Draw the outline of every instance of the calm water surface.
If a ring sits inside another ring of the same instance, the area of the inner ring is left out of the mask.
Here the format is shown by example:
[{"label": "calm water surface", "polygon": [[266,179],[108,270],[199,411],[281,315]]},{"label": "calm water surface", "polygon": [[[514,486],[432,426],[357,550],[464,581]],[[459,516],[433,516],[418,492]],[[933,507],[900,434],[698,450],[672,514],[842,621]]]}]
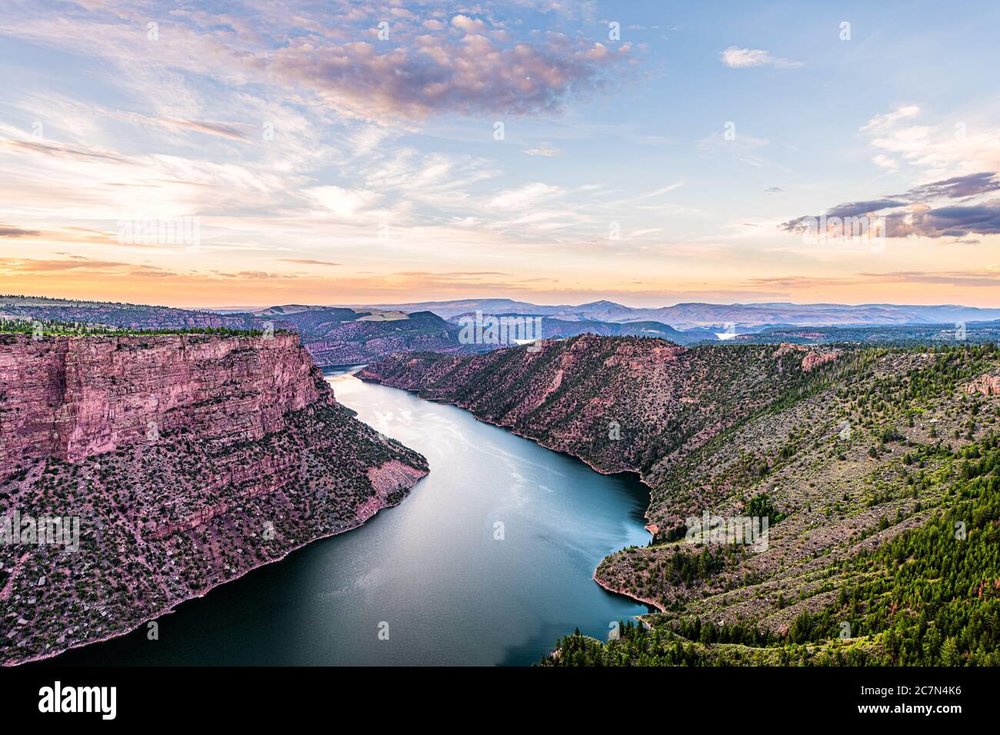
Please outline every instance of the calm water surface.
[{"label": "calm water surface", "polygon": [[[347,372],[328,376],[339,400],[359,413],[360,419],[428,457],[431,472],[398,507],[382,511],[360,529],[312,544],[277,562],[182,605],[159,620],[159,641],[147,641],[144,628],[128,636],[70,652],[52,661],[63,664],[243,665],[361,665],[532,664],[552,649],[555,640],[579,627],[584,633],[605,638],[610,622],[645,612],[647,608],[601,590],[591,577],[602,556],[631,544],[643,545],[649,540],[641,516],[649,495],[634,478],[600,476],[580,462],[480,422],[461,409],[427,402],[400,390],[363,383]],[[381,623],[388,623],[388,640],[378,640]]]}]

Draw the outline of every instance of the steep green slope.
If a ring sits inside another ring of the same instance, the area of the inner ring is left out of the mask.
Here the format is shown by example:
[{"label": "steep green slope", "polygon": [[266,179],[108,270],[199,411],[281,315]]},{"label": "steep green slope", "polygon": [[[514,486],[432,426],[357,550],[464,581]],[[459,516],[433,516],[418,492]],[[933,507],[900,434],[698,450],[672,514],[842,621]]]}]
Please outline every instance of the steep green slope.
[{"label": "steep green slope", "polygon": [[[636,471],[651,488],[650,546],[616,552],[599,565],[595,577],[603,586],[653,604],[661,611],[647,619],[672,651],[643,652],[652,634],[635,628],[610,646],[618,652],[605,661],[639,662],[645,656],[661,662],[758,662],[847,660],[907,664],[938,661],[949,637],[947,660],[986,663],[990,643],[974,627],[995,616],[990,596],[1000,575],[994,562],[970,551],[992,533],[989,519],[996,487],[995,445],[1000,407],[1000,352],[992,345],[921,349],[825,349],[791,346],[707,346],[685,350],[660,340],[583,337],[549,344],[536,354],[520,348],[476,357],[407,356],[372,365],[363,376],[466,407],[481,418],[580,457],[601,471]],[[751,518],[768,518],[765,544],[746,544],[739,538],[698,538],[696,531],[705,514],[729,524]],[[895,569],[903,562],[893,543],[931,549],[931,557],[913,579]],[[967,516],[963,542],[952,533],[935,546],[923,535],[956,520],[955,512]],[[941,599],[933,604],[913,591],[921,579]],[[592,643],[570,640],[565,650],[587,657]],[[944,619],[973,621],[966,636]],[[891,609],[859,601],[874,594]],[[950,557],[971,554],[961,569]],[[963,597],[974,583],[975,601]],[[906,621],[924,615],[913,630]],[[982,505],[960,506],[978,496]],[[888,635],[899,624],[898,640]],[[630,635],[638,647],[629,654]]]}]

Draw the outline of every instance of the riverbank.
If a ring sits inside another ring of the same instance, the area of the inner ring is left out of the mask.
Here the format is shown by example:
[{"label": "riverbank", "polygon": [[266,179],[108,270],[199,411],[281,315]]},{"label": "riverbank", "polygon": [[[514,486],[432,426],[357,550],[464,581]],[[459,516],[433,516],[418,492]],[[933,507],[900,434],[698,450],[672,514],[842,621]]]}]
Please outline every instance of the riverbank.
[{"label": "riverbank", "polygon": [[395,488],[395,492],[403,491],[403,495],[393,503],[388,499],[392,493],[386,492],[384,486],[375,488],[376,494],[354,509],[357,522],[350,526],[336,531],[319,535],[309,540],[290,547],[279,556],[249,566],[236,575],[213,583],[198,594],[173,601],[158,612],[142,619],[138,623],[105,636],[50,652],[26,658],[13,663],[3,663],[5,667],[19,666],[49,660],[73,650],[79,650],[127,636],[153,621],[176,612],[182,605],[205,597],[212,591],[220,587],[233,583],[258,569],[279,563],[295,552],[321,540],[341,535],[360,528],[382,510],[398,506],[420,480],[430,472],[411,467],[412,483],[405,487],[401,485]]},{"label": "riverbank", "polygon": [[648,500],[644,486],[631,477],[600,475],[578,460],[478,420],[459,408],[425,401],[407,392],[368,383],[342,374],[329,377],[339,402],[370,427],[424,455],[431,471],[399,506],[352,531],[308,545],[277,565],[271,565],[178,608],[160,624],[160,641],[150,642],[141,628],[132,635],[64,654],[66,665],[257,666],[533,666],[551,651],[552,642],[578,628],[589,636],[606,637],[609,621],[629,620],[652,609],[621,595],[610,593],[592,580],[595,565],[607,554],[623,547],[648,543],[641,517]]}]

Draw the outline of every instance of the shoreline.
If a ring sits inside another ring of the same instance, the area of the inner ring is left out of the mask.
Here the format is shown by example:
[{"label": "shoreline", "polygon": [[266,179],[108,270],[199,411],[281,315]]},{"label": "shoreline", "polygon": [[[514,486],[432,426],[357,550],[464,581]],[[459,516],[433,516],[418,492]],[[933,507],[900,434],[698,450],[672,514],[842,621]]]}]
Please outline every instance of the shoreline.
[{"label": "shoreline", "polygon": [[[174,613],[177,607],[187,602],[202,598],[214,589],[233,582],[260,568],[283,561],[291,554],[318,541],[334,537],[358,529],[374,518],[383,510],[395,507],[401,504],[420,480],[429,475],[429,470],[425,471],[418,468],[413,468],[418,474],[411,485],[406,488],[406,492],[398,502],[390,504],[384,502],[377,490],[373,498],[379,498],[382,504],[371,515],[344,529],[320,535],[291,547],[278,557],[252,565],[233,577],[216,582],[198,594],[171,602],[167,607],[131,626],[111,634],[62,648],[57,651],[47,652],[11,662],[0,664],[4,668],[12,668],[28,664],[39,663],[56,657],[69,651],[105,642],[131,634],[146,624],[159,618]],[[355,506],[355,513],[362,506],[367,500]]]},{"label": "shoreline", "polygon": [[[601,469],[586,459],[570,452],[550,446],[546,442],[524,434],[518,431],[513,427],[487,421],[479,417],[466,406],[460,403],[434,399],[421,396],[419,391],[390,385],[380,380],[368,379],[355,372],[355,377],[364,382],[400,390],[432,403],[459,408],[472,416],[475,420],[488,426],[501,429],[553,452],[572,458],[582,463],[598,474],[605,476],[629,475],[635,478],[646,490],[648,497],[646,507],[643,512],[644,527],[653,537],[657,529],[655,524],[649,523],[648,511],[651,504],[651,493],[652,489],[640,472],[628,469],[615,471]],[[652,609],[646,613],[634,617],[642,622],[645,615],[666,612],[665,608],[654,600],[637,597],[626,591],[618,589],[599,579],[596,567],[591,578],[598,586],[607,592],[615,594]],[[599,563],[604,562],[605,556]]]},{"label": "shoreline", "polygon": [[[582,463],[598,474],[605,476],[628,475],[634,477],[651,494],[653,489],[648,483],[640,471],[626,468],[617,470],[603,469],[594,465],[590,460],[566,450],[555,447],[540,439],[524,434],[512,426],[485,420],[476,415],[468,406],[458,402],[454,402],[422,396],[418,390],[391,385],[379,380],[362,377],[359,373],[354,373],[355,377],[361,381],[399,390],[414,395],[423,400],[433,403],[455,407],[464,410],[476,420],[486,425],[505,430],[511,434],[532,442],[548,450],[574,459]],[[643,512],[644,520],[649,521],[648,512],[651,502],[649,502]],[[646,522],[645,526],[647,531],[652,524]]]},{"label": "shoreline", "polygon": [[[354,376],[362,381],[403,391],[430,402],[459,408],[465,411],[477,421],[486,425],[501,429],[551,451],[574,459],[581,462],[595,472],[604,476],[631,475],[645,488],[649,496],[646,507],[643,512],[643,519],[649,521],[648,512],[652,500],[651,495],[652,489],[640,472],[626,469],[616,471],[599,468],[585,458],[564,450],[550,446],[546,442],[524,434],[512,427],[484,420],[475,414],[468,406],[461,403],[424,397],[420,395],[420,391],[386,384],[380,380],[365,378],[357,371]],[[621,589],[615,588],[598,578],[596,567],[591,578],[598,586],[610,593],[619,595],[640,604],[653,608],[655,612],[663,613],[667,610],[654,600],[637,597]],[[655,524],[646,522],[644,529],[653,536],[658,529]],[[642,620],[643,615],[636,615],[636,619]],[[644,614],[654,614],[652,611]]]},{"label": "shoreline", "polygon": [[[619,595],[639,603],[655,609],[655,611],[650,611],[644,614],[666,613],[666,609],[656,601],[649,599],[638,597],[626,591],[612,587],[607,583],[598,578],[596,568],[592,578],[595,583],[607,592]],[[637,615],[636,618],[641,619],[644,615]]]}]

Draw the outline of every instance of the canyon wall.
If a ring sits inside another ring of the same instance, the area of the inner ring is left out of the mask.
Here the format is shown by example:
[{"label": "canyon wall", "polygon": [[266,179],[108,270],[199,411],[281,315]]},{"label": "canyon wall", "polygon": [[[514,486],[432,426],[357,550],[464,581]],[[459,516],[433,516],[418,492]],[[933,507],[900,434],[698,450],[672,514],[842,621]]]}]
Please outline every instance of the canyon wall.
[{"label": "canyon wall", "polygon": [[[606,588],[658,607],[661,613],[647,619],[671,641],[677,620],[736,626],[754,625],[774,636],[786,636],[800,614],[826,611],[832,621],[850,620],[849,587],[870,577],[865,561],[872,552],[966,498],[962,483],[996,466],[986,453],[995,451],[1000,423],[1000,352],[992,345],[962,345],[931,350],[826,346],[730,344],[682,348],[660,339],[583,336],[562,341],[546,341],[535,353],[526,348],[503,349],[479,356],[396,355],[366,367],[358,376],[468,409],[478,418],[577,457],[601,472],[636,471],[651,490],[646,525],[653,536],[648,547],[631,547],[608,556],[595,570],[595,580]],[[769,520],[763,545],[754,546],[739,538],[708,538],[699,530],[703,528],[752,518]],[[979,534],[990,534],[996,521],[985,511],[975,516]],[[910,591],[905,599],[915,601],[905,616],[915,621],[926,602]],[[747,663],[743,647],[725,662]],[[973,615],[989,616],[988,599]],[[951,568],[955,555],[947,549],[943,556]],[[881,643],[875,638],[869,644],[877,653]]]},{"label": "canyon wall", "polygon": [[504,427],[553,449],[577,456],[602,472],[636,472],[654,488],[670,466],[731,425],[768,405],[790,388],[807,380],[805,362],[813,353],[803,350],[777,351],[770,345],[686,348],[658,338],[604,337],[587,334],[561,341],[545,341],[537,352],[525,348],[503,349],[476,356],[448,356],[433,354],[397,354],[368,366],[358,374],[362,379],[416,392],[424,398],[451,403],[467,409],[486,422]]},{"label": "canyon wall", "polygon": [[[295,335],[278,333],[271,338],[204,335],[49,337],[35,340],[29,335],[0,335],[0,661],[7,664],[53,655],[72,646],[121,634],[189,599],[309,542],[357,527],[380,509],[398,503],[428,468],[423,457],[364,425],[339,403]],[[40,542],[12,524],[16,518],[58,517],[79,525],[78,545]]]},{"label": "canyon wall", "polygon": [[202,439],[237,434],[254,440],[281,427],[285,414],[331,396],[319,386],[323,378],[303,356],[297,335],[279,333],[272,338],[236,337],[223,339],[201,335],[35,338],[25,335],[0,335],[0,478],[6,477],[21,463],[52,457],[73,462],[132,443],[145,442],[157,434],[183,428]]}]

